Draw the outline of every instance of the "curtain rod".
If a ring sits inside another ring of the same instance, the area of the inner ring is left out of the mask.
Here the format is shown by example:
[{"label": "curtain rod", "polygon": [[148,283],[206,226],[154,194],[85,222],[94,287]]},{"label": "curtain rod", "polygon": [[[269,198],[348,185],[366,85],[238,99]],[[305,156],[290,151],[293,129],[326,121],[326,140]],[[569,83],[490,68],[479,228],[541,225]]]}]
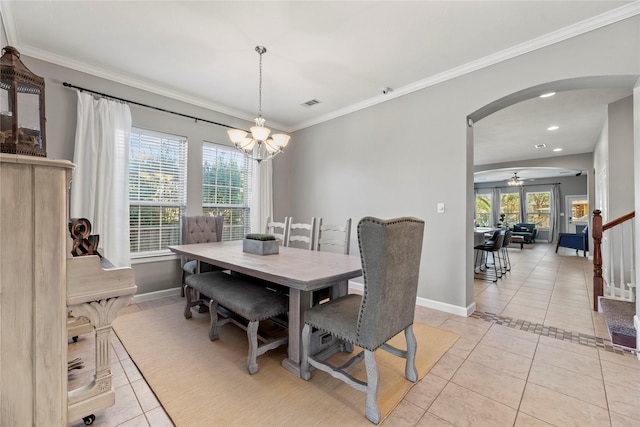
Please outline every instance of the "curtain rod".
[{"label": "curtain rod", "polygon": [[63,86],[71,88],[77,89],[81,92],[85,91],[93,94],[108,98],[143,107],[152,109],[163,112],[172,114],[191,119],[195,120],[196,122],[200,121],[224,127],[231,129],[235,129],[234,127],[224,124],[188,115],[145,104],[117,97],[92,90],[76,86],[66,82],[63,82]]},{"label": "curtain rod", "polygon": [[559,183],[549,183],[529,184],[524,184],[520,186],[503,186],[483,187],[475,187],[473,188],[479,190],[482,189],[503,188],[516,188],[533,186],[554,185],[561,185],[561,183],[557,182]]}]

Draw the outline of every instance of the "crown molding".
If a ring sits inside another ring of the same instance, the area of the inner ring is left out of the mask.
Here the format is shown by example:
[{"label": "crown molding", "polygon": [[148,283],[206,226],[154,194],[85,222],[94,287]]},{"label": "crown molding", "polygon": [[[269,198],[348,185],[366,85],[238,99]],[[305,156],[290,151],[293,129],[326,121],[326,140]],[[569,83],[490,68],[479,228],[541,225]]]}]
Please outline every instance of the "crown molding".
[{"label": "crown molding", "polygon": [[[598,29],[635,16],[640,14],[640,0],[636,0],[623,6],[526,42],[424,79],[403,87],[395,89],[390,93],[374,97],[311,120],[288,126],[271,121],[272,127],[287,132],[293,132],[349,114],[473,72]],[[68,58],[60,56],[26,45],[19,44],[9,1],[0,0],[0,10],[8,41],[23,54],[38,59],[146,91],[251,122],[254,118],[246,113],[207,101],[201,98],[185,95],[179,92],[166,89],[158,84],[97,67]]]},{"label": "crown molding", "polygon": [[390,100],[473,72],[534,51],[604,27],[635,16],[640,14],[640,1],[637,0],[629,4],[556,31],[485,57],[451,69],[403,87],[395,89],[390,94],[377,96],[317,118],[294,125],[291,132],[299,130],[355,112]]}]

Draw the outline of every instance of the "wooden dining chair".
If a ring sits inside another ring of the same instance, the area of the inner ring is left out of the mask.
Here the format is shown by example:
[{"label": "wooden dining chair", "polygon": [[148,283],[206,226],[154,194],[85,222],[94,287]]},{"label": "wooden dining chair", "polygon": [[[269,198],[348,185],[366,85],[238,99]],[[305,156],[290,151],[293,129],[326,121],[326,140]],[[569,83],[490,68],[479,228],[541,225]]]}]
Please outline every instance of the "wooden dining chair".
[{"label": "wooden dining chair", "polygon": [[290,217],[285,217],[283,222],[273,221],[271,217],[267,217],[266,225],[265,234],[270,234],[274,236],[283,246],[286,246],[287,236],[289,225]]},{"label": "wooden dining chair", "polygon": [[316,228],[316,218],[312,217],[310,223],[294,223],[292,217],[289,217],[289,223],[285,246],[302,248],[311,250],[315,250]]},{"label": "wooden dining chair", "polygon": [[[317,251],[324,251],[342,253],[348,255],[350,250],[351,218],[348,218],[343,225],[338,225],[324,224],[321,216],[317,221]],[[325,288],[313,292],[312,301],[313,305],[328,301],[331,297],[332,293],[332,288]]]},{"label": "wooden dining chair", "polygon": [[[424,228],[424,221],[414,218],[400,218],[388,220],[366,217],[359,222],[357,230],[364,283],[364,295],[351,294],[336,298],[324,304],[314,306],[304,313],[304,324],[302,338],[301,378],[310,380],[312,367],[327,373],[360,391],[366,392],[365,416],[374,423],[380,422],[380,412],[377,399],[379,374],[374,353],[377,349],[382,349],[396,356],[406,359],[404,375],[409,381],[416,382],[418,378],[415,359],[417,345],[412,326],[414,319]],[[363,349],[340,367],[334,366],[309,353],[313,328],[327,332],[350,345],[356,345]],[[346,371],[364,359],[366,367],[366,382],[355,378]],[[386,342],[402,331],[406,341],[406,351],[392,346]]]},{"label": "wooden dining chair", "polygon": [[349,254],[350,250],[351,217],[346,220],[344,225],[338,225],[324,224],[321,216],[317,222],[317,227],[318,231],[317,238],[317,251],[328,251],[337,252],[345,254]]}]

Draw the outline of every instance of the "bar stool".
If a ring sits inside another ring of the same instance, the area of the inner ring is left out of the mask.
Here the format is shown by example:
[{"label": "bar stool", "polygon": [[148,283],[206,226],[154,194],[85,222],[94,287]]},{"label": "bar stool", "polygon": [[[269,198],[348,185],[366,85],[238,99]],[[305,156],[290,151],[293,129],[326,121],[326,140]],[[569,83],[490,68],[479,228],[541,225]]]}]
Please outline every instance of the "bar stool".
[{"label": "bar stool", "polygon": [[[501,263],[500,251],[503,245],[505,234],[505,230],[503,229],[495,232],[493,237],[482,245],[478,245],[473,248],[476,250],[476,262],[474,268],[474,275],[480,278],[491,279],[495,282],[502,277],[503,271]],[[489,265],[489,253],[491,253],[492,259],[492,263]],[[491,272],[490,267],[493,267],[493,275]]]},{"label": "bar stool", "polygon": [[504,262],[503,269],[503,274],[511,270],[511,266],[509,254],[508,249],[507,249],[511,242],[512,235],[512,231],[508,229],[505,233],[503,243],[500,252],[501,261]]}]

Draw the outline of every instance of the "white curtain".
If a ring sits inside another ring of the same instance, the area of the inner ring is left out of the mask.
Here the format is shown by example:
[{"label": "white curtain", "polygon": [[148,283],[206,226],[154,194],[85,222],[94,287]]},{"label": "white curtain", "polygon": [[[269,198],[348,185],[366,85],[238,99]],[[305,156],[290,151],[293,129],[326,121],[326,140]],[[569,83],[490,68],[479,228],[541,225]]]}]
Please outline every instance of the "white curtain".
[{"label": "white curtain", "polygon": [[263,161],[259,163],[254,161],[253,177],[253,192],[251,200],[250,209],[251,233],[264,233],[266,228],[266,223],[267,217],[273,217],[272,173],[273,169],[271,161]]},{"label": "white curtain", "polygon": [[501,196],[499,188],[492,188],[492,197],[491,216],[490,225],[495,225],[498,223],[500,216],[501,200]]},{"label": "white curtain", "polygon": [[70,214],[74,218],[86,218],[92,223],[92,233],[100,236],[99,245],[102,250],[102,255],[117,267],[130,267],[129,250],[129,214],[128,181],[129,146],[131,124],[131,113],[128,105],[118,102],[101,98],[96,100],[92,95],[78,92],[77,117],[74,156],[75,169],[72,180]]},{"label": "white curtain", "polygon": [[560,221],[560,203],[559,184],[553,184],[551,188],[550,207],[550,225],[548,241],[551,242],[556,241],[558,237]]},{"label": "white curtain", "polygon": [[526,193],[525,189],[522,185],[519,189],[519,222],[522,223],[528,223],[527,212],[527,204]]}]

